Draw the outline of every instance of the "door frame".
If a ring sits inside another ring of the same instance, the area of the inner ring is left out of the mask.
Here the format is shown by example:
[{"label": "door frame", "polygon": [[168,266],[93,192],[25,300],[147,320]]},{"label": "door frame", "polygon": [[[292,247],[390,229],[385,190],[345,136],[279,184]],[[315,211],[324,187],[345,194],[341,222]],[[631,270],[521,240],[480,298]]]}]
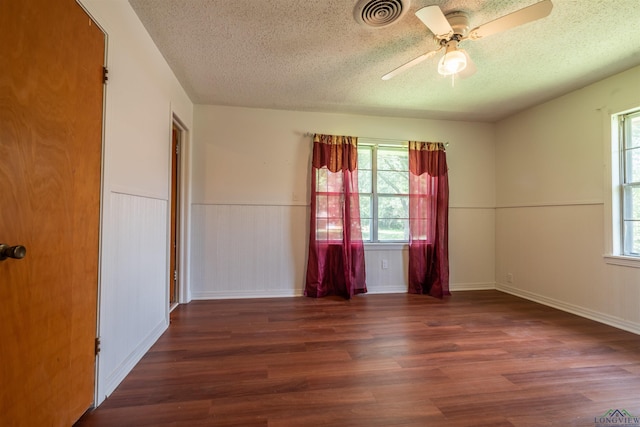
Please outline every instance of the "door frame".
[{"label": "door frame", "polygon": [[179,304],[180,282],[178,275],[182,269],[179,257],[180,253],[180,217],[181,195],[180,187],[181,179],[180,175],[181,167],[181,143],[183,130],[173,121],[171,131],[171,140],[169,156],[171,160],[170,165],[170,179],[168,203],[169,209],[169,233],[168,248],[169,252],[168,265],[168,300],[170,312]]},{"label": "door frame", "polygon": [[[168,150],[170,155],[169,160],[168,188],[171,189],[171,143],[174,125],[179,129],[179,148],[178,181],[177,232],[178,247],[176,265],[178,272],[177,301],[173,308],[170,307],[168,291],[166,304],[168,317],[171,310],[179,304],[191,302],[189,265],[188,267],[190,240],[190,190],[191,186],[190,177],[191,151],[191,133],[188,128],[175,112],[172,111]],[[171,231],[171,195],[169,193],[167,207],[167,241],[170,241]],[[167,246],[167,267],[171,254],[170,243]],[[168,277],[167,286],[168,290],[173,277]]]}]

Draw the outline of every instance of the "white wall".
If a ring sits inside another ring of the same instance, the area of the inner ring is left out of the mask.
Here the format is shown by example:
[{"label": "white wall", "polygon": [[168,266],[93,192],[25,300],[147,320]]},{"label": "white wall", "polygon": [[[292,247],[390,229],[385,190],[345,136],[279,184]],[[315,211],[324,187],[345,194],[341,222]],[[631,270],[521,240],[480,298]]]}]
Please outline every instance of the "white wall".
[{"label": "white wall", "polygon": [[168,326],[168,200],[169,196],[171,123],[173,115],[177,115],[188,129],[192,127],[193,106],[126,0],[82,0],[83,5],[108,35],[107,58],[109,78],[106,88],[101,268],[99,308],[99,334],[102,343],[98,363],[97,405],[110,394]]},{"label": "white wall", "polygon": [[[215,298],[302,295],[307,257],[311,145],[310,132],[405,140],[419,140],[448,142],[447,154],[450,180],[450,243],[451,289],[494,288],[494,215],[495,197],[493,124],[411,119],[197,105],[194,112],[193,201],[191,264],[192,278],[191,287],[193,298]],[[406,256],[400,247],[382,250],[369,247],[366,253],[368,292],[406,292]],[[381,270],[381,259],[388,259],[389,269]]]},{"label": "white wall", "polygon": [[[513,116],[496,124],[496,278],[497,288],[610,324],[640,333],[640,269],[607,264],[602,256],[610,250],[610,222],[611,173],[610,169],[611,145],[610,114],[640,106],[640,66]],[[511,284],[506,280],[509,272],[514,276]]]}]

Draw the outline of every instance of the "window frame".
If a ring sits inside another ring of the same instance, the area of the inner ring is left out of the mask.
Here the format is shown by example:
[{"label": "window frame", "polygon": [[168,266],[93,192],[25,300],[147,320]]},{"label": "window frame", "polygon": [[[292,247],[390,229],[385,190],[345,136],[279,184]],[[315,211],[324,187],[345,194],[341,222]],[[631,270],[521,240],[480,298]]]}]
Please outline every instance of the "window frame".
[{"label": "window frame", "polygon": [[622,187],[624,170],[622,161],[624,154],[622,149],[623,139],[623,130],[622,126],[623,118],[640,112],[640,105],[628,105],[615,110],[603,109],[603,127],[609,131],[604,134],[609,136],[608,153],[605,165],[605,193],[609,196],[605,197],[605,247],[603,258],[606,263],[612,265],[635,268],[640,268],[640,256],[630,256],[624,254],[623,229],[622,219],[623,211],[623,191]]},{"label": "window frame", "polygon": [[[409,239],[387,240],[380,240],[379,227],[380,220],[378,210],[380,196],[385,197],[390,197],[405,198],[409,203],[409,192],[396,194],[394,193],[379,193],[378,188],[378,153],[380,148],[398,151],[408,151],[408,142],[404,141],[384,141],[360,139],[358,143],[358,149],[366,147],[371,150],[371,193],[363,192],[361,183],[359,178],[359,196],[365,196],[370,197],[370,218],[365,218],[369,220],[369,239],[363,239],[363,242],[368,245],[405,245],[409,243]],[[406,168],[407,180],[409,177],[409,173],[408,156]],[[407,218],[405,218],[408,228],[408,205],[407,208]],[[361,222],[363,218],[361,208]],[[363,198],[359,197],[360,201]]]},{"label": "window frame", "polygon": [[[628,154],[633,151],[640,152],[640,144],[635,146],[630,147],[631,119],[635,118],[640,119],[640,109],[618,115],[619,170],[619,184],[618,188],[619,194],[619,248],[620,255],[627,257],[636,258],[640,259],[640,247],[635,253],[632,249],[633,245],[628,241],[631,237],[631,232],[627,228],[627,224],[635,222],[640,222],[640,218],[636,219],[628,218],[627,213],[632,202],[626,189],[636,189],[640,190],[640,179],[634,181],[629,180],[632,166],[628,164]],[[640,161],[636,166],[640,169]]]}]

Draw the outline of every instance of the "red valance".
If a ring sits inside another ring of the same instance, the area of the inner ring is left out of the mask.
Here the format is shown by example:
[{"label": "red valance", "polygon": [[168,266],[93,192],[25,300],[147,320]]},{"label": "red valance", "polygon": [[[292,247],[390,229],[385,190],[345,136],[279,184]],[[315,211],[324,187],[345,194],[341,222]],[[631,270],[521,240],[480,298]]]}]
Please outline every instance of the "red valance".
[{"label": "red valance", "polygon": [[334,173],[341,171],[355,171],[357,167],[357,138],[349,136],[341,136],[314,134],[313,151],[313,167],[318,169],[326,166],[328,170]]}]

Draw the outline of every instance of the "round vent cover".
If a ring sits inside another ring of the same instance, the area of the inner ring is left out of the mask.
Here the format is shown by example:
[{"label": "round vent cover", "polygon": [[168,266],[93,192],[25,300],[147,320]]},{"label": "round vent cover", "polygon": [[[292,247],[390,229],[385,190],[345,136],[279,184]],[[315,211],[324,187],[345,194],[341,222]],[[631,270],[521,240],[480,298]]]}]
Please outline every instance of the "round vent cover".
[{"label": "round vent cover", "polygon": [[405,14],[409,7],[410,0],[359,0],[354,9],[354,16],[357,22],[369,26],[377,28],[385,27],[395,22]]}]

